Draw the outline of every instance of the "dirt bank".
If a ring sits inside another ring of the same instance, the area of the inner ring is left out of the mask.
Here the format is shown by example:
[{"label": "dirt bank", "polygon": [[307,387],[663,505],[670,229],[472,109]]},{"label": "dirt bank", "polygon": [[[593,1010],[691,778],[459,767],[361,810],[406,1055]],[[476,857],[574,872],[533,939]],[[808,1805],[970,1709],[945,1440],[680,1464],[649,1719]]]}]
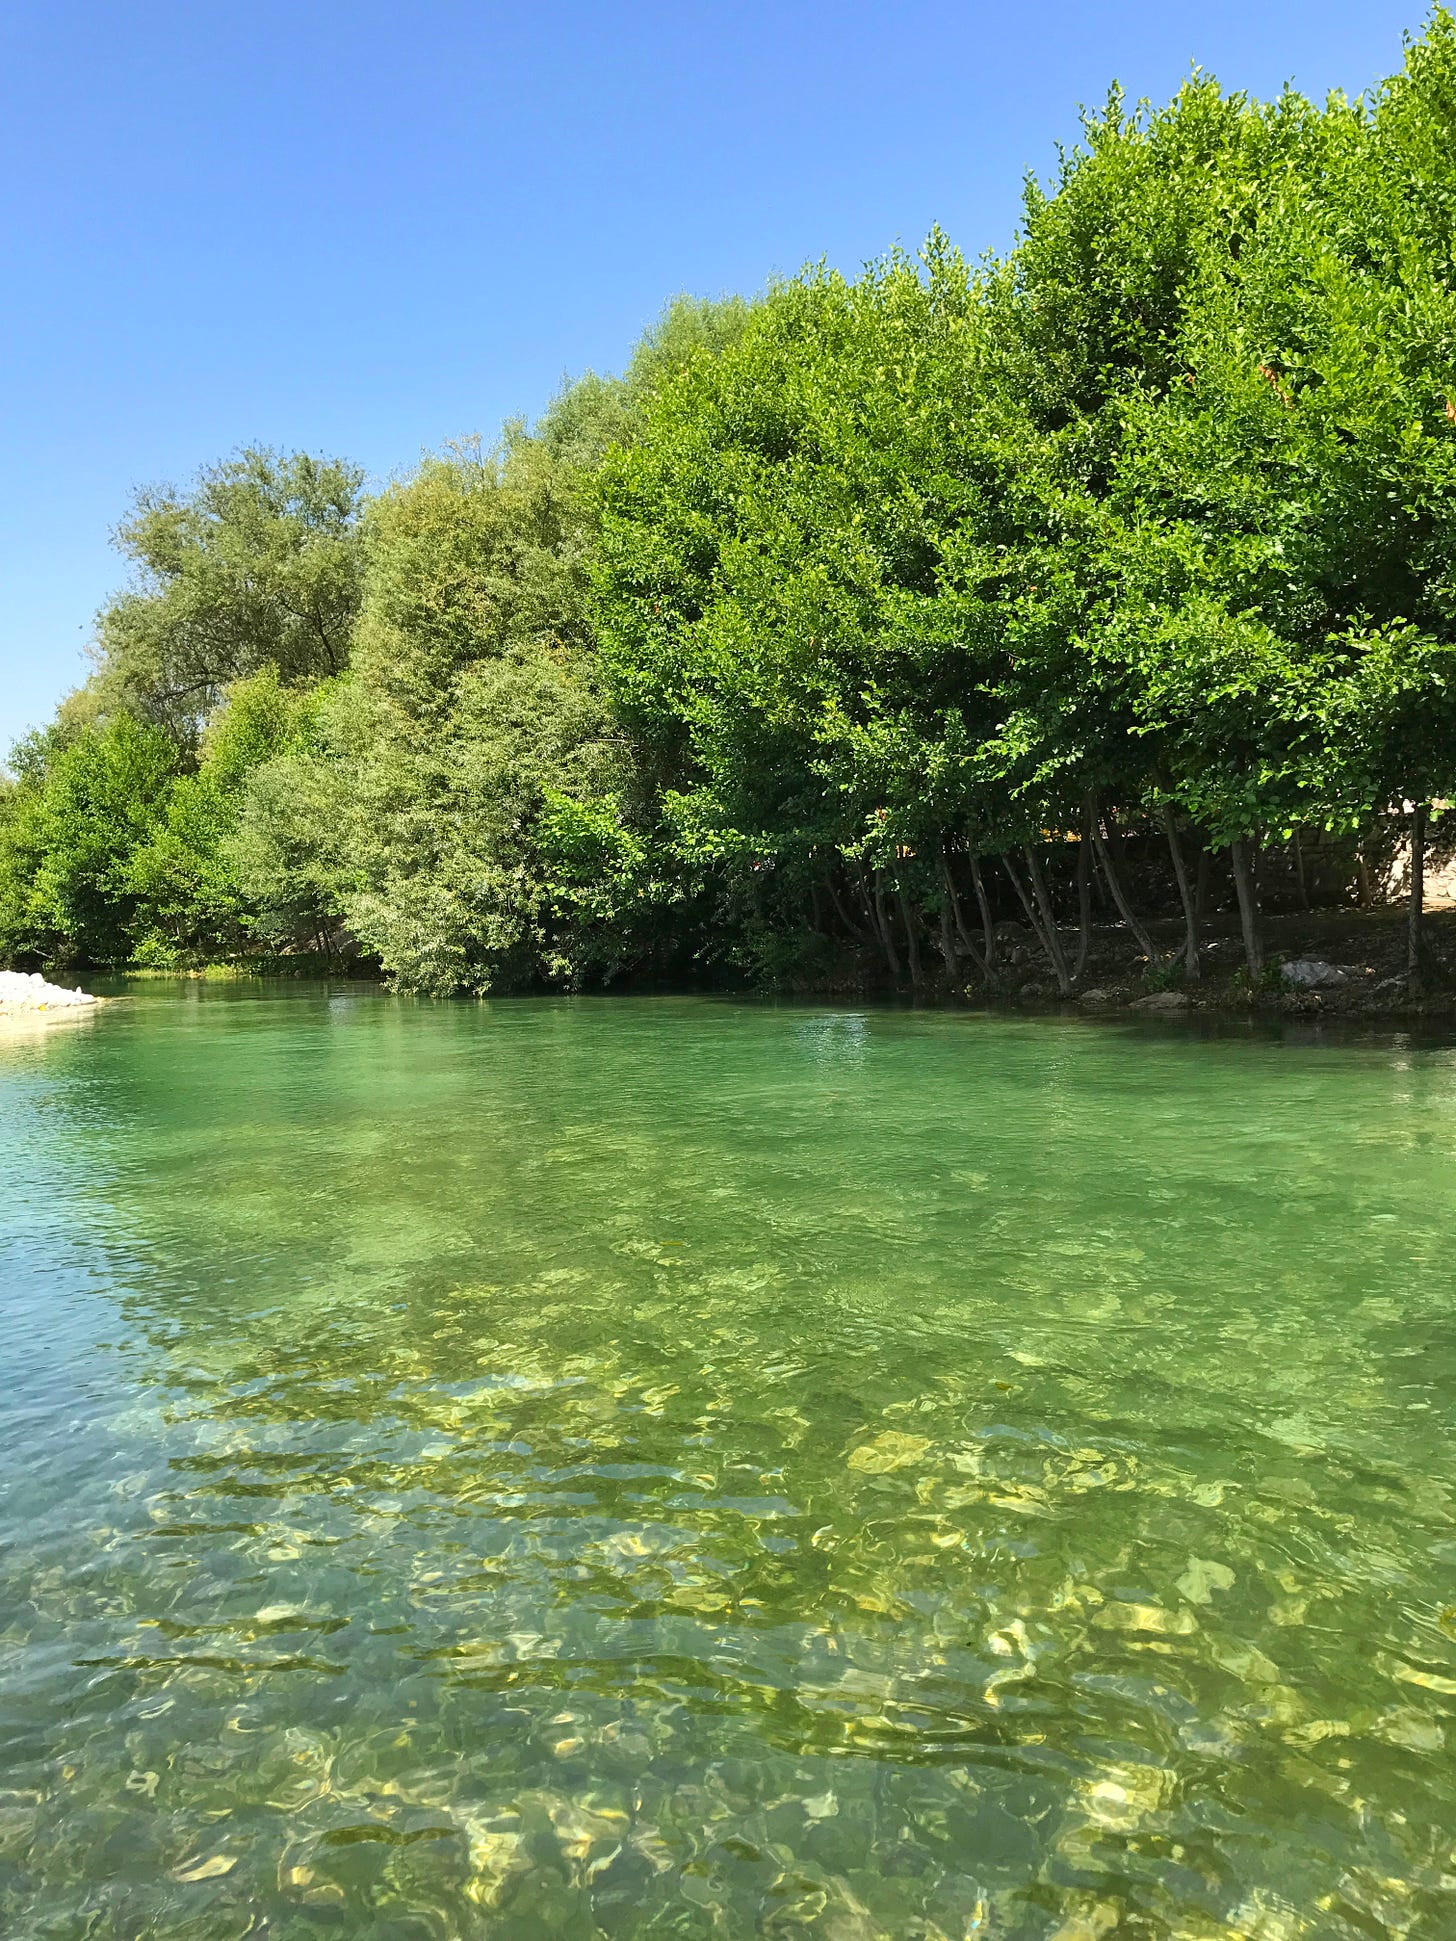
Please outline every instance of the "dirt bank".
[{"label": "dirt bank", "polygon": [[[1093,929],[1086,967],[1073,1001],[1089,1009],[1264,1011],[1276,1015],[1456,1019],[1456,911],[1442,903],[1428,908],[1426,922],[1429,962],[1421,993],[1411,992],[1406,975],[1407,923],[1400,909],[1344,910],[1266,916],[1263,924],[1267,966],[1260,980],[1250,982],[1236,922],[1231,918],[1210,920],[1204,938],[1200,979],[1189,983],[1182,967],[1183,926],[1166,920],[1148,925],[1160,959],[1150,967],[1122,927]],[[998,926],[1002,962],[994,987],[968,986],[968,995],[1039,1003],[1055,999],[1056,989],[1041,952],[1027,927]]]}]

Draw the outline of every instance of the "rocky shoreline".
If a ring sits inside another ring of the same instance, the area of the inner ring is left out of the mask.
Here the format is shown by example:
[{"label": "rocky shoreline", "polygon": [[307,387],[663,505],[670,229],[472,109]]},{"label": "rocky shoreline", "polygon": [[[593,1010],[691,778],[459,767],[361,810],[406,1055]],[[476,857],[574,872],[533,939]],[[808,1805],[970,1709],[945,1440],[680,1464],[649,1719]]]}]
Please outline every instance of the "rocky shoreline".
[{"label": "rocky shoreline", "polygon": [[[1399,909],[1283,913],[1266,921],[1267,965],[1258,979],[1248,976],[1241,939],[1228,919],[1210,925],[1203,936],[1198,979],[1189,981],[1182,959],[1182,926],[1164,920],[1149,925],[1158,955],[1153,967],[1132,953],[1124,930],[1098,926],[1092,933],[1083,977],[1072,997],[1059,1000],[1043,954],[1026,926],[998,925],[999,959],[994,983],[963,993],[977,1000],[1043,1010],[1050,1004],[1091,1013],[1189,1014],[1341,1019],[1375,1025],[1426,1022],[1448,1028],[1456,1017],[1456,910],[1427,908],[1429,956],[1418,987],[1408,977],[1406,919]],[[1064,946],[1073,950],[1076,940],[1063,933]]]},{"label": "rocky shoreline", "polygon": [[0,970],[0,1015],[19,1014],[77,1012],[98,1007],[103,1001],[79,988],[69,989],[49,982],[39,974]]}]

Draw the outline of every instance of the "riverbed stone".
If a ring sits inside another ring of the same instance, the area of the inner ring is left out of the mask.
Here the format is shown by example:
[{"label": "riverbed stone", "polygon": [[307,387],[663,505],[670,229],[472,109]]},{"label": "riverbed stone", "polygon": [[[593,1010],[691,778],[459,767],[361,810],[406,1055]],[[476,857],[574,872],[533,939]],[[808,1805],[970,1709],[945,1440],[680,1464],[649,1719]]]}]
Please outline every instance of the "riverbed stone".
[{"label": "riverbed stone", "polygon": [[1153,993],[1133,1001],[1131,1008],[1152,1012],[1169,1012],[1180,1011],[1190,1008],[1191,1000],[1185,992],[1171,990]]}]

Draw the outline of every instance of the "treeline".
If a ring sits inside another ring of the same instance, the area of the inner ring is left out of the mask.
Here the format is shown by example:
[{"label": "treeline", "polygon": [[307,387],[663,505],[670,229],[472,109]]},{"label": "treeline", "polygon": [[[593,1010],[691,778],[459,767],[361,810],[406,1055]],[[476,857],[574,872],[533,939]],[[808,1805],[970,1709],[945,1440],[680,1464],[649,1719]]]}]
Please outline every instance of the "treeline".
[{"label": "treeline", "polygon": [[1045,191],[1032,185],[1013,252],[971,266],[940,236],[851,280],[818,268],[749,301],[674,304],[619,378],[586,377],[493,450],[452,449],[371,497],[350,466],[252,451],[203,473],[190,491],[144,494],[119,532],[136,578],[99,616],[96,674],[15,756],[0,804],[0,954],[19,962],[177,965],[252,953],[373,958],[401,987],[425,992],[581,985],[728,963],[766,980],[995,981],[1000,915],[1028,925],[1060,991],[1077,985],[1096,897],[1150,961],[1158,956],[1123,838],[1156,834],[1184,929],[1182,972],[1199,974],[1200,876],[1227,876],[1252,975],[1260,971],[1259,854],[1299,829],[1357,836],[1390,812],[1407,814],[1417,868],[1432,813],[1456,784],[1456,23],[1438,10],[1396,77],[1364,100],[1254,102],[1196,75],[1165,109],[1127,113],[1115,92]]}]

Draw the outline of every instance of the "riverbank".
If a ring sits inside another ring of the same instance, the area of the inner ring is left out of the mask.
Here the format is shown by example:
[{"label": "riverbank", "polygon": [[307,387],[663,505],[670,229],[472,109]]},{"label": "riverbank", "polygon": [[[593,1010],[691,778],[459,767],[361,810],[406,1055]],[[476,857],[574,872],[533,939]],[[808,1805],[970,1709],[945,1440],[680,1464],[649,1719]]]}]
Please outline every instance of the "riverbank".
[{"label": "riverbank", "polygon": [[[1201,1011],[1356,1018],[1456,1018],[1456,912],[1445,905],[1425,913],[1428,960],[1422,990],[1414,993],[1407,977],[1407,919],[1402,908],[1312,911],[1267,916],[1264,923],[1265,969],[1251,980],[1235,918],[1211,919],[1200,947],[1200,975],[1190,982],[1183,959],[1184,926],[1170,919],[1147,925],[1159,959],[1150,967],[1121,926],[1094,928],[1073,1004],[1092,1011]],[[1044,954],[1026,925],[998,926],[1001,959],[994,984],[971,983],[966,995],[1039,1006],[1058,999]],[[1076,938],[1064,933],[1064,947],[1075,956]]]},{"label": "riverbank", "polygon": [[[781,986],[781,994],[809,998],[904,998],[1033,1010],[1074,1008],[1093,1013],[1133,1012],[1328,1017],[1375,1023],[1408,1019],[1456,1022],[1456,909],[1445,903],[1428,906],[1425,921],[1428,961],[1423,991],[1412,993],[1406,973],[1407,917],[1396,906],[1270,914],[1263,919],[1266,965],[1258,980],[1250,980],[1236,917],[1226,912],[1208,918],[1201,941],[1199,977],[1189,982],[1183,960],[1183,925],[1169,918],[1145,924],[1158,956],[1151,967],[1123,925],[1093,926],[1083,972],[1071,997],[1060,999],[1044,951],[1027,925],[1006,921],[996,926],[997,960],[994,978],[965,977],[948,984],[934,959],[925,965],[932,978],[919,994],[887,986],[862,958],[848,958],[817,979]],[[376,982],[378,969],[356,961],[340,965],[303,954],[172,969],[127,970],[106,976],[128,984],[222,984],[274,978]],[[24,1017],[43,1022],[92,1012],[110,1000],[19,973],[0,971],[0,1020]],[[753,988],[716,977],[686,986],[678,980],[630,979],[608,989],[622,996],[689,989],[749,995]],[[1079,942],[1074,932],[1060,933],[1067,960],[1075,962]]]},{"label": "riverbank", "polygon": [[46,980],[41,974],[0,970],[0,1027],[8,1031],[40,1028],[53,1022],[71,1021],[94,1014],[103,1001],[78,987],[67,988]]}]

